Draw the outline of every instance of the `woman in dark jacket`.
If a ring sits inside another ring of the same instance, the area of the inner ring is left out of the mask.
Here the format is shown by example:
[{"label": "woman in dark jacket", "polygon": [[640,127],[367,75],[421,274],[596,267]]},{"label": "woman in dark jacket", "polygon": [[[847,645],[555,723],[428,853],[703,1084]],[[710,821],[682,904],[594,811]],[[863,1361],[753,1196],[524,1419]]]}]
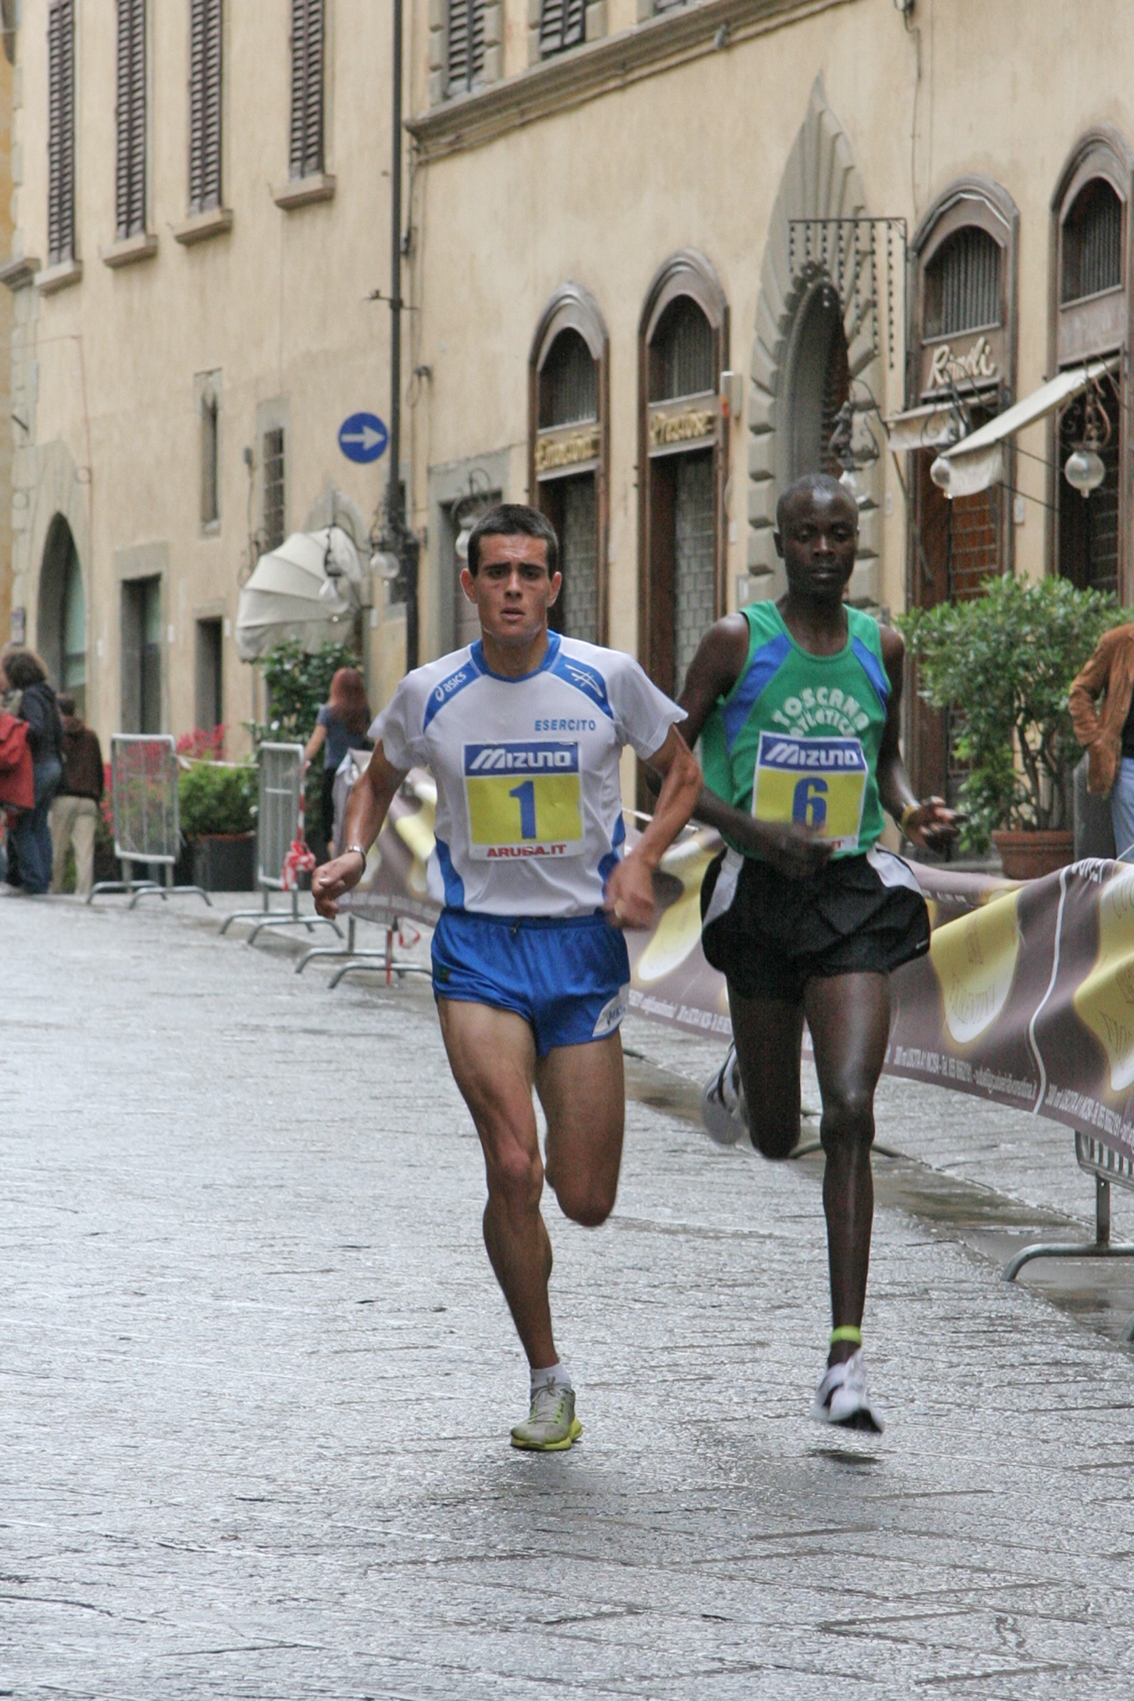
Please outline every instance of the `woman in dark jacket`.
[{"label": "woman in dark jacket", "polygon": [[10,838],[17,866],[8,876],[18,872],[19,883],[27,894],[36,895],[48,892],[52,870],[52,845],[49,824],[49,808],[62,777],[63,728],[53,689],[47,681],[46,668],[33,651],[20,647],[9,647],[0,658],[0,694],[12,693],[11,711],[28,724],[28,744],[33,760],[34,807],[18,816]]},{"label": "woman in dark jacket", "polygon": [[334,855],[334,814],[333,791],[336,771],[350,748],[371,748],[370,741],[366,735],[372,718],[362,675],[355,668],[345,667],[336,671],[331,682],[328,702],[320,708],[315,729],[305,748],[306,762],[311,763],[322,749],[324,756],[322,783],[322,825],[329,857]]}]

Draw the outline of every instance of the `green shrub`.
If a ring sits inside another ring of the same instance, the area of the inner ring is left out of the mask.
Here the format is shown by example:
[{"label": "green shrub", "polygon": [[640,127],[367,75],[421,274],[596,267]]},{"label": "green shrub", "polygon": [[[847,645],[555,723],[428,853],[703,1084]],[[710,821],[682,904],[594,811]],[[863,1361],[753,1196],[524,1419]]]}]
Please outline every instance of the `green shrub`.
[{"label": "green shrub", "polygon": [[258,775],[257,767],[251,763],[233,766],[206,760],[193,763],[179,777],[179,805],[181,830],[189,838],[213,834],[238,834],[252,831],[255,825]]},{"label": "green shrub", "polygon": [[918,664],[921,695],[933,708],[954,710],[960,723],[954,751],[967,770],[958,800],[968,817],[962,844],[979,854],[987,848],[992,831],[1001,828],[1063,829],[1072,825],[1071,776],[1080,753],[1067,708],[1069,687],[1104,632],[1126,617],[1112,596],[1077,589],[1067,580],[1052,576],[1037,583],[1008,576],[990,578],[977,599],[909,611],[897,621]]},{"label": "green shrub", "polygon": [[314,730],[319,709],[327,700],[333,675],[341,667],[358,665],[358,657],[349,645],[333,640],[325,641],[315,653],[307,653],[297,639],[288,639],[273,648],[262,663],[262,672],[268,695],[268,723],[252,727],[255,745],[265,741],[306,743]]}]

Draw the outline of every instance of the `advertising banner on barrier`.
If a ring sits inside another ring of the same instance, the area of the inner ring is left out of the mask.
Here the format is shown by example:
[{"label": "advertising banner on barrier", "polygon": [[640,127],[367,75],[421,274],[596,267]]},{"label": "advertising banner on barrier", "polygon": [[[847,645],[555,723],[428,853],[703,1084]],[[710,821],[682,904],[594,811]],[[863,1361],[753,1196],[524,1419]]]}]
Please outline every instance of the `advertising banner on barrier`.
[{"label": "advertising banner on barrier", "polygon": [[[1134,865],[1087,860],[1026,884],[915,864],[934,922],[930,953],[892,976],[893,1014],[885,1071],[998,1101],[1092,1132],[1106,1144],[1134,1158]],[[720,841],[710,829],[689,831],[665,856],[657,882],[660,912],[653,931],[627,933],[632,973],[630,1008],[651,1019],[728,1039],[731,1033],[725,982],[707,963],[700,948],[700,886]],[[433,924],[441,907],[426,889],[426,865],[432,850],[436,789],[428,773],[414,769],[390,812],[363,883],[343,906],[362,918],[384,922],[396,914]]]}]

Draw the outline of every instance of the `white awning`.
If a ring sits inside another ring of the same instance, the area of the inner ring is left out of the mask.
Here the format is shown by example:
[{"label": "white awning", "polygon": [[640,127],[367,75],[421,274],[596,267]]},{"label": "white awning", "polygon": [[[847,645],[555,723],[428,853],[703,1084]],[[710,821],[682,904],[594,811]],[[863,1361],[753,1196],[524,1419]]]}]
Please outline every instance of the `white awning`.
[{"label": "white awning", "polygon": [[1004,442],[1018,431],[1053,413],[1119,364],[1119,356],[1099,359],[1060,373],[1024,399],[1014,404],[942,453],[941,457],[950,469],[946,493],[950,498],[975,494],[1005,479]]},{"label": "white awning", "polygon": [[313,532],[291,534],[277,550],[262,555],[240,594],[235,632],[238,653],[243,660],[256,660],[285,638],[298,638],[307,651],[315,651],[324,640],[349,636],[350,624],[361,605],[362,568],[357,549],[348,534],[338,526]]}]

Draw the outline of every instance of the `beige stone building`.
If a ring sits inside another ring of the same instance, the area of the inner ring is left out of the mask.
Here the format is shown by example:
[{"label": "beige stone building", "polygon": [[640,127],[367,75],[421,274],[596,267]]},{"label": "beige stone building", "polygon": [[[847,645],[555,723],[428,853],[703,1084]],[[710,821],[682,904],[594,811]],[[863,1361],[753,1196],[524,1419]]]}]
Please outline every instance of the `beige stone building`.
[{"label": "beige stone building", "polygon": [[[880,612],[969,593],[987,570],[1056,571],[1133,597],[1128,414],[1134,113],[1134,13],[1120,0],[718,0],[682,6],[659,0],[430,0],[430,62],[415,65],[414,253],[420,363],[431,374],[418,395],[412,487],[419,524],[428,528],[430,647],[443,650],[461,625],[453,554],[462,500],[482,490],[537,500],[563,524],[566,546],[565,618],[571,630],[638,652],[664,686],[674,685],[711,616],[781,588],[772,538],[776,494],[800,471],[853,464],[862,502],[862,553],[850,594]],[[1053,413],[1048,391],[1032,403],[1033,421],[987,453],[982,479],[956,473],[950,502],[928,472],[950,437],[974,431],[1092,356],[1104,357],[1091,392],[1106,477],[1086,501],[1060,473],[1090,425],[1082,393]],[[948,729],[923,710],[913,712],[908,742],[921,788],[946,785]]]},{"label": "beige stone building", "polygon": [[210,0],[23,0],[16,54],[13,136],[16,226],[4,277],[13,307],[13,611],[58,677],[81,692],[98,731],[185,729],[224,720],[242,748],[241,723],[253,716],[255,670],[239,661],[232,638],[240,587],[260,552],[290,532],[338,521],[364,548],[385,481],[384,465],[352,464],[336,441],[341,422],[355,411],[387,412],[389,309],[370,292],[388,289],[389,21],[365,0],[306,0],[251,7]]},{"label": "beige stone building", "polygon": [[[443,653],[469,631],[457,582],[462,530],[491,497],[539,501],[565,538],[565,628],[634,651],[671,688],[713,616],[781,587],[772,534],[776,495],[794,475],[821,465],[853,477],[861,500],[863,549],[850,594],[880,613],[969,593],[988,570],[1053,571],[1133,597],[1128,413],[1134,121],[1134,16],[1114,0],[405,0],[410,159],[405,182],[404,480],[421,554],[422,657]],[[242,576],[274,535],[326,521],[330,486],[364,538],[385,485],[386,463],[354,468],[336,447],[338,423],[359,408],[386,412],[387,308],[367,297],[388,282],[389,9],[346,0],[245,8],[226,0],[25,0],[17,54],[13,260],[14,604],[55,667],[85,679],[95,724],[186,727],[214,706],[232,724],[251,714],[251,674],[227,639]],[[379,583],[367,628],[372,697],[384,702],[404,664],[402,611]],[[921,789],[948,783],[948,727],[912,708],[908,743]],[[296,66],[296,18],[318,25],[317,123]],[[1081,447],[1101,456],[1102,482],[1084,499],[1061,472]],[[71,153],[60,149],[60,89],[73,88]],[[994,439],[980,456],[940,452],[981,428]],[[78,581],[88,610],[84,648],[68,623]],[[57,58],[63,24],[73,48],[70,85]],[[121,37],[132,18],[144,49],[139,67]]]}]

